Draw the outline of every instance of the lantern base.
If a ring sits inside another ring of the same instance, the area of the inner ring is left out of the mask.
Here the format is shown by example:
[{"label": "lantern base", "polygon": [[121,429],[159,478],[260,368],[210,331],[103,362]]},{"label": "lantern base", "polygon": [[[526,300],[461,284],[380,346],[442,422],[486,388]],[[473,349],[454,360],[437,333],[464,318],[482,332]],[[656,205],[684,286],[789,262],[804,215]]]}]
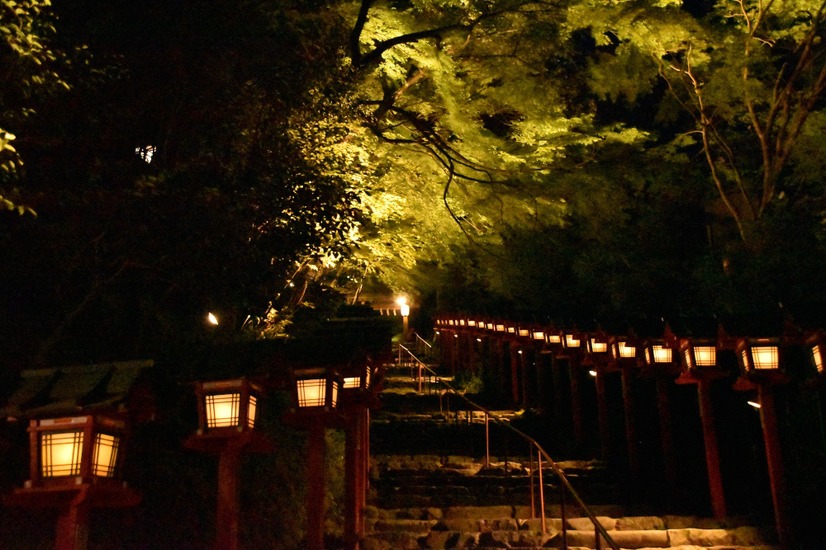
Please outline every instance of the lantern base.
[{"label": "lantern base", "polygon": [[733,386],[734,391],[753,391],[757,390],[759,386],[777,386],[786,384],[790,382],[791,378],[790,376],[778,370],[768,370],[757,372],[751,372],[745,375],[741,375],[736,381]]},{"label": "lantern base", "polygon": [[675,384],[697,384],[701,379],[710,380],[718,380],[726,378],[730,375],[718,367],[702,367],[700,368],[687,370],[683,370],[675,380]]},{"label": "lantern base", "polygon": [[3,498],[4,505],[32,508],[62,508],[81,503],[91,508],[120,508],[136,506],[141,500],[140,495],[134,490],[126,486],[121,482],[104,482],[100,483],[85,483],[78,485],[44,485],[36,487],[27,487],[15,489],[13,493]]},{"label": "lantern base", "polygon": [[190,436],[184,443],[184,447],[190,449],[210,454],[220,454],[229,448],[241,449],[245,452],[254,453],[269,453],[273,451],[273,446],[267,437],[255,430],[247,430],[239,431],[235,428],[212,429],[205,433],[201,433]]}]

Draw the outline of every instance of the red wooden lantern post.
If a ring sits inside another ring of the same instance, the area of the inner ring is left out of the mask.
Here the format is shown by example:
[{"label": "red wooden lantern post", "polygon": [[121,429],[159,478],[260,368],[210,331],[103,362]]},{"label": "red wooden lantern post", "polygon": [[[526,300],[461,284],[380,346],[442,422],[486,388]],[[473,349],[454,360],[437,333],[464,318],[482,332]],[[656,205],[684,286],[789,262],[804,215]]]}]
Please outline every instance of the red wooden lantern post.
[{"label": "red wooden lantern post", "polygon": [[542,328],[538,327],[534,327],[530,332],[534,352],[535,370],[536,399],[541,406],[545,401],[546,378],[550,365],[547,359],[551,351],[547,349],[546,342],[546,331]]},{"label": "red wooden lantern post", "polygon": [[679,348],[682,364],[682,372],[675,382],[679,384],[696,384],[698,397],[699,412],[703,436],[709,491],[713,516],[719,520],[727,515],[720,463],[718,444],[711,391],[712,384],[716,380],[725,378],[726,374],[717,367],[717,346],[714,341],[706,340],[680,339]]},{"label": "red wooden lantern post", "polygon": [[196,382],[195,387],[199,420],[199,429],[183,443],[186,448],[219,456],[215,549],[230,550],[239,548],[239,521],[240,515],[238,478],[243,452],[271,452],[271,443],[255,428],[259,410],[259,401],[262,391],[260,385],[244,379]]},{"label": "red wooden lantern post", "polygon": [[[676,487],[677,475],[677,470],[672,429],[672,413],[670,389],[671,383],[679,372],[679,366],[677,362],[677,355],[672,347],[672,343],[662,339],[655,339],[647,342],[644,348],[644,373],[655,378],[661,444],[664,460],[665,475],[667,483],[667,490],[672,491]],[[669,495],[670,499],[674,497],[673,493]],[[666,328],[666,336],[670,333]]]},{"label": "red wooden lantern post", "polygon": [[517,335],[517,329],[515,325],[507,325],[506,330],[509,353],[509,371],[510,377],[511,399],[514,406],[520,406],[522,402],[522,396],[520,380],[520,371],[522,364],[522,350]]},{"label": "red wooden lantern post", "polygon": [[82,550],[88,547],[89,515],[92,508],[127,507],[137,505],[140,500],[140,496],[120,480],[124,451],[123,445],[127,432],[125,421],[116,416],[86,415],[72,417],[31,420],[29,428],[30,450],[30,480],[6,499],[7,504],[28,507],[58,509],[55,549],[60,550]]},{"label": "red wooden lantern post", "polygon": [[364,511],[366,504],[368,488],[369,453],[369,411],[375,399],[375,391],[372,385],[374,366],[368,359],[365,363],[352,365],[343,371],[341,390],[341,406],[343,413],[345,436],[345,511],[344,534],[346,549],[353,550],[358,549],[364,533]]},{"label": "red wooden lantern post", "polygon": [[781,370],[782,350],[779,340],[766,338],[739,338],[736,351],[742,375],[735,385],[735,390],[752,391],[756,389],[759,407],[775,517],[776,528],[780,544],[784,548],[790,548],[789,514],[786,487],[774,395],[775,386],[787,383],[790,378]]},{"label": "red wooden lantern post", "polygon": [[589,335],[587,342],[587,360],[592,368],[590,372],[595,378],[599,432],[600,455],[603,461],[608,461],[610,457],[610,421],[608,409],[606,378],[610,368],[609,339],[602,333]]},{"label": "red wooden lantern post", "polygon": [[545,330],[546,342],[546,347],[552,357],[551,362],[551,370],[555,427],[558,432],[565,432],[565,427],[563,426],[564,408],[561,365],[559,359],[561,358],[563,345],[562,343],[563,335],[561,331],[554,329]]},{"label": "red wooden lantern post", "polygon": [[639,480],[641,470],[638,440],[636,428],[636,409],[633,388],[635,373],[638,369],[638,345],[632,338],[621,337],[614,339],[611,343],[611,353],[614,361],[621,373],[622,392],[625,422],[626,444],[630,472],[635,482]]},{"label": "red wooden lantern post", "polygon": [[340,382],[338,372],[324,368],[311,368],[309,369],[295,369],[294,374],[294,414],[290,416],[290,420],[308,430],[306,463],[307,467],[307,488],[306,499],[307,531],[306,550],[324,550],[325,472],[326,442],[325,438],[327,422],[332,421],[337,409],[339,400]]},{"label": "red wooden lantern post", "polygon": [[568,362],[572,421],[574,438],[578,446],[581,447],[585,444],[585,433],[584,412],[582,400],[582,394],[580,386],[580,372],[579,365],[581,358],[581,353],[583,346],[582,338],[579,333],[572,331],[566,331],[561,335],[562,351],[560,358],[566,358]]}]

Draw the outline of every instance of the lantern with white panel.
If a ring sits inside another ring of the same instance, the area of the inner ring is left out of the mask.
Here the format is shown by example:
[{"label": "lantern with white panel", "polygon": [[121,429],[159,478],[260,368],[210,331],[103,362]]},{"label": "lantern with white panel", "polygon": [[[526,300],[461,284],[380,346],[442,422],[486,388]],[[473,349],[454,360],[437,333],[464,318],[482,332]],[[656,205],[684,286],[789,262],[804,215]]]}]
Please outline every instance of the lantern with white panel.
[{"label": "lantern with white panel", "polygon": [[210,434],[219,436],[229,431],[244,432],[255,428],[258,410],[258,406],[261,389],[259,385],[248,380],[239,378],[228,380],[195,382],[195,390],[198,404],[199,422],[198,435]]},{"label": "lantern with white panel", "polygon": [[563,339],[563,344],[566,350],[576,350],[580,349],[582,343],[581,338],[577,333],[569,331],[565,331]]},{"label": "lantern with white panel", "polygon": [[826,353],[826,337],[822,332],[818,331],[807,338],[806,343],[807,350],[810,361],[816,372],[819,377],[826,377]]},{"label": "lantern with white panel", "polygon": [[717,348],[715,342],[700,340],[682,339],[679,344],[679,349],[684,369],[691,373],[698,373],[713,368],[717,366]]},{"label": "lantern with white panel", "polygon": [[28,429],[30,445],[30,479],[3,499],[6,504],[31,508],[56,508],[59,517],[55,530],[55,547],[68,550],[85,550],[88,545],[90,513],[92,509],[131,507],[140,503],[140,495],[126,485],[121,478],[121,474],[127,426],[119,414],[89,414],[85,415],[31,420]]},{"label": "lantern with white panel", "polygon": [[246,378],[235,378],[224,380],[195,382],[194,387],[197,403],[199,425],[196,433],[187,438],[184,444],[186,448],[218,456],[217,502],[215,540],[215,548],[237,549],[239,545],[240,501],[239,471],[242,464],[242,455],[248,453],[264,453],[272,451],[272,444],[257,428],[260,411],[260,400],[263,390],[259,384]]},{"label": "lantern with white panel", "polygon": [[609,350],[609,344],[607,338],[600,335],[590,335],[587,341],[587,345],[588,353],[593,354],[607,354]]},{"label": "lantern with white panel", "polygon": [[53,419],[32,420],[29,428],[32,459],[31,478],[26,487],[39,487],[67,485],[76,485],[118,479],[123,455],[121,449],[126,427],[123,421],[112,417],[88,415]]},{"label": "lantern with white panel", "polygon": [[615,364],[620,365],[626,364],[631,365],[636,364],[637,360],[637,354],[638,348],[636,344],[626,337],[613,337],[609,344],[612,359],[614,360]]},{"label": "lantern with white panel", "polygon": [[737,344],[736,352],[741,372],[746,378],[770,379],[783,376],[781,369],[781,348],[778,338],[740,338]]},{"label": "lantern with white panel", "polygon": [[328,412],[336,409],[338,402],[340,384],[338,373],[324,368],[308,368],[294,371],[295,390],[294,397],[294,402],[297,412]]}]

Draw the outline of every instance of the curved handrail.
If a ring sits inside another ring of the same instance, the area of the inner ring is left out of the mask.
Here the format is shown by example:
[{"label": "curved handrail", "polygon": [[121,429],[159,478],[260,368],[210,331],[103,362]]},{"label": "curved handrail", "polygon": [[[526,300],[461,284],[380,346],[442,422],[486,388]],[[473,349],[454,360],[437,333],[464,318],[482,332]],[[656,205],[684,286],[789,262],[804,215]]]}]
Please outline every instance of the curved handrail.
[{"label": "curved handrail", "polygon": [[[541,456],[547,461],[554,473],[592,523],[595,530],[595,542],[597,550],[599,550],[601,536],[613,550],[620,550],[619,546],[613,540],[604,527],[590,510],[576,491],[559,466],[542,447],[537,441],[509,423],[503,420],[485,407],[474,402],[458,391],[445,381],[434,371],[415,356],[411,350],[400,344],[399,349],[400,357],[403,349],[416,363],[419,369],[418,377],[419,391],[421,393],[421,369],[427,370],[434,378],[436,382],[446,387],[449,392],[459,397],[470,406],[484,413],[498,424],[513,432],[530,444],[536,447]],[[563,546],[567,549],[567,535],[563,517]],[[544,519],[544,508],[542,514]]]}]

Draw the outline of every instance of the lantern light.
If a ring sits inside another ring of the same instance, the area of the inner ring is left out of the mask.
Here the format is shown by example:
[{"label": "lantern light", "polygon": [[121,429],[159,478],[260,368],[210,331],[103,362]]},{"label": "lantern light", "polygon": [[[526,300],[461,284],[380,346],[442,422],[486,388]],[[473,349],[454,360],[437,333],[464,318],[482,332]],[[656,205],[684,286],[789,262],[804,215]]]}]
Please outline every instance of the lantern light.
[{"label": "lantern light", "polygon": [[823,374],[824,372],[823,354],[820,345],[816,345],[811,348],[812,359],[818,373]]},{"label": "lantern light", "polygon": [[196,382],[195,389],[199,410],[199,434],[225,430],[244,431],[255,428],[258,402],[258,398],[262,392],[259,386],[245,379],[240,378],[228,380]]},{"label": "lantern light", "polygon": [[330,372],[323,368],[316,368],[295,371],[296,404],[299,409],[306,410],[320,409],[327,410],[336,408],[338,401],[339,382],[337,374]]},{"label": "lantern light", "polygon": [[612,354],[615,360],[624,359],[634,359],[636,356],[636,346],[629,344],[629,342],[625,340],[615,340],[611,347]]},{"label": "lantern light", "polygon": [[707,344],[694,344],[688,340],[683,340],[680,344],[680,349],[684,361],[685,369],[692,370],[699,368],[707,368],[716,366],[717,358],[717,350],[716,346]]},{"label": "lantern light", "polygon": [[505,332],[506,329],[504,324],[500,323],[497,323],[495,326],[495,331],[498,332]]},{"label": "lantern light", "polygon": [[565,347],[569,349],[575,349],[581,347],[581,341],[575,334],[571,333],[566,333],[564,340]]},{"label": "lantern light", "polygon": [[824,359],[826,359],[826,340],[822,333],[818,332],[806,340],[811,361],[816,370],[819,375],[826,375],[826,364],[824,364]]},{"label": "lantern light", "polygon": [[519,328],[518,331],[518,336],[521,337],[526,338],[530,337],[530,330],[526,328]]},{"label": "lantern light", "polygon": [[[37,434],[32,444],[37,446],[31,450],[36,456],[37,468],[32,471],[32,479],[27,485],[46,483],[63,483],[68,478],[73,485],[89,482],[94,478],[115,478],[119,473],[120,445],[125,429],[125,422],[107,417],[80,416],[64,418],[32,420],[28,432]],[[92,441],[91,445],[87,445],[86,441]]]},{"label": "lantern light", "polygon": [[534,330],[532,333],[532,339],[538,341],[543,341],[544,343],[546,335],[544,331],[542,330]]},{"label": "lantern light", "polygon": [[737,347],[737,354],[740,364],[743,373],[748,375],[760,372],[776,372],[780,370],[780,349],[777,341],[773,339],[744,339],[739,340]]},{"label": "lantern light", "polygon": [[362,365],[353,365],[342,372],[341,381],[341,389],[343,393],[350,394],[359,391],[365,391],[370,389],[372,381],[373,367],[370,361],[368,361]]},{"label": "lantern light", "polygon": [[648,365],[663,364],[671,363],[673,355],[672,353],[672,349],[662,344],[651,344],[645,348],[645,360]]},{"label": "lantern light", "polygon": [[592,337],[587,340],[588,349],[589,353],[594,354],[606,353],[608,350],[608,343],[602,339],[597,337]]}]

